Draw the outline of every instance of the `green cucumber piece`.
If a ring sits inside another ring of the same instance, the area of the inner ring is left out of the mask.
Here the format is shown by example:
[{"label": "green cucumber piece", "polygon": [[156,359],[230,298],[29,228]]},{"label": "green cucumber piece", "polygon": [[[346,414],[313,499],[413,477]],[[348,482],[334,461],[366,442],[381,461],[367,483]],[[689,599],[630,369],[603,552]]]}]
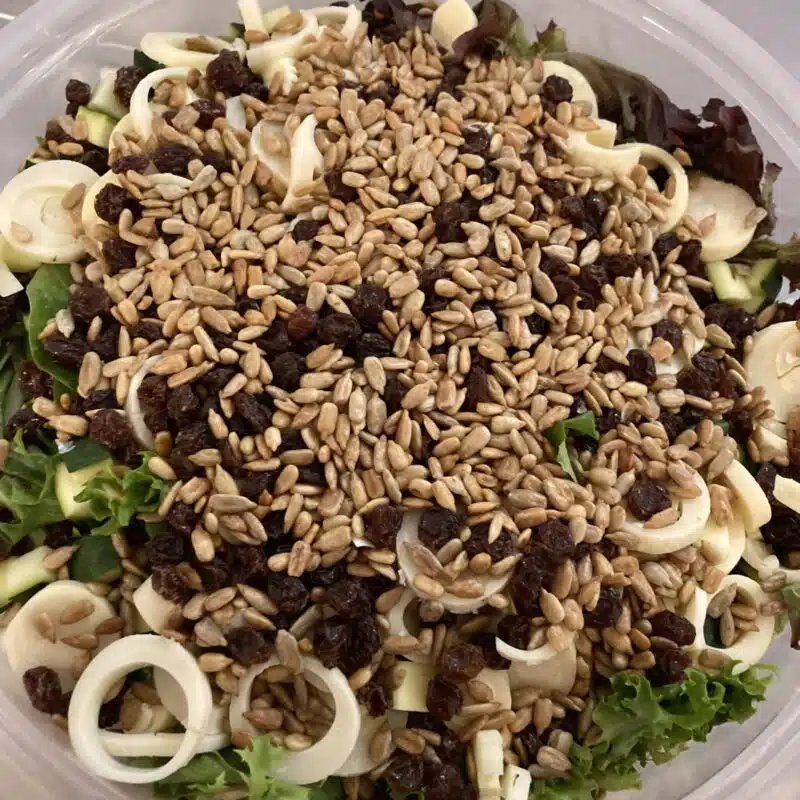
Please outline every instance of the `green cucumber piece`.
[{"label": "green cucumber piece", "polygon": [[105,113],[82,106],[81,106],[76,115],[76,119],[82,120],[86,123],[88,130],[88,141],[99,147],[108,148],[112,132],[118,121]]},{"label": "green cucumber piece", "polygon": [[89,502],[78,502],[77,498],[92,478],[104,472],[113,463],[108,459],[90,466],[73,472],[69,471],[66,465],[62,463],[58,466],[55,477],[55,492],[60,505],[66,519],[77,520],[89,520],[93,518]]},{"label": "green cucumber piece", "polygon": [[749,314],[755,314],[766,304],[767,300],[766,296],[759,293],[752,296],[750,300],[735,303],[736,307],[741,309]]},{"label": "green cucumber piece", "polygon": [[728,262],[724,261],[718,261],[707,264],[708,277],[718,298],[724,302],[732,303],[750,300],[752,296],[751,292],[744,278],[734,274]]},{"label": "green cucumber piece", "polygon": [[780,291],[783,281],[783,277],[779,268],[777,259],[772,258],[758,260],[752,264],[749,274],[745,280],[753,295],[762,294],[767,300],[772,301]]},{"label": "green cucumber piece", "polygon": [[137,48],[134,52],[134,66],[138,67],[145,71],[146,74],[165,68],[165,65],[151,58],[142,51]]},{"label": "green cucumber piece", "polygon": [[113,70],[105,70],[99,82],[93,91],[87,107],[91,110],[100,112],[116,120],[120,119],[127,113],[127,109],[119,100],[114,91],[114,87],[116,79],[116,72]]},{"label": "green cucumber piece", "polygon": [[55,572],[47,569],[43,566],[43,560],[52,550],[47,547],[39,547],[19,557],[8,559],[0,564],[0,607],[8,604],[15,597],[37,586],[55,581],[57,576]]}]

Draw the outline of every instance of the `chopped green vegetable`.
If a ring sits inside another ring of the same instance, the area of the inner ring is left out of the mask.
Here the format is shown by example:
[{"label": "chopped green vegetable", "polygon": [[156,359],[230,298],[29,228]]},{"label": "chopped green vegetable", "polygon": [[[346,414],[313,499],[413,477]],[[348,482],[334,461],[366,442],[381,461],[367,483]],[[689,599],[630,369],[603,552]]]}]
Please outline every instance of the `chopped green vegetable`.
[{"label": "chopped green vegetable", "polygon": [[92,439],[88,438],[77,440],[74,446],[69,450],[63,453],[62,459],[69,472],[71,473],[93,465],[102,461],[111,459],[111,454],[103,445]]},{"label": "chopped green vegetable", "polygon": [[588,411],[577,416],[559,422],[544,432],[545,437],[556,449],[556,458],[557,462],[573,481],[577,481],[577,479],[568,449],[568,438],[571,433],[590,437],[596,440],[600,438],[596,426],[596,415],[592,412]]},{"label": "chopped green vegetable", "polygon": [[67,307],[69,299],[69,291],[72,281],[69,266],[61,264],[45,264],[38,269],[29,283],[26,290],[30,307],[30,312],[26,319],[29,349],[34,363],[70,390],[74,391],[77,387],[77,373],[58,363],[45,352],[38,337],[50,320],[54,318],[58,311]]},{"label": "chopped green vegetable", "polygon": [[70,574],[73,579],[84,582],[96,581],[119,567],[119,557],[109,537],[87,536],[80,539],[77,549],[70,562]]},{"label": "chopped green vegetable", "polygon": [[800,583],[787,585],[782,591],[782,599],[786,607],[786,611],[779,619],[779,632],[784,628],[787,622],[791,625],[791,645],[793,649],[800,649]]},{"label": "chopped green vegetable", "polygon": [[[800,236],[796,232],[787,243],[779,244],[770,238],[764,237],[756,239],[735,259],[740,262],[754,264],[765,259],[777,259],[777,265],[776,276],[786,276],[794,289],[800,286]],[[773,278],[771,283],[763,287],[764,292],[768,290],[776,292],[780,289],[780,281]]]},{"label": "chopped green vegetable", "polygon": [[60,459],[58,455],[48,455],[32,448],[26,448],[19,434],[12,444],[0,475],[0,504],[14,514],[15,522],[0,523],[0,537],[9,545],[13,545],[43,526],[63,519],[63,515],[55,493],[55,475]]},{"label": "chopped green vegetable", "polygon": [[26,335],[24,327],[21,323],[14,325],[0,337],[0,431],[4,430],[10,418],[24,404],[24,399],[18,378],[19,366],[26,356]]},{"label": "chopped green vegetable", "polygon": [[151,58],[141,51],[135,48],[133,61],[135,66],[140,68],[147,74],[165,68],[165,65]]},{"label": "chopped green vegetable", "polygon": [[534,781],[530,798],[534,800],[592,800],[603,792],[640,787],[638,768],[650,762],[658,764],[667,762],[682,752],[691,741],[705,741],[712,728],[730,721],[742,723],[753,715],[757,704],[762,700],[776,669],[767,665],[757,665],[734,677],[732,661],[716,676],[690,668],[682,682],[654,688],[645,677],[632,673],[618,673],[612,679],[612,692],[599,701],[592,718],[601,731],[598,743],[592,746],[575,746],[570,754],[574,769],[568,780]]}]

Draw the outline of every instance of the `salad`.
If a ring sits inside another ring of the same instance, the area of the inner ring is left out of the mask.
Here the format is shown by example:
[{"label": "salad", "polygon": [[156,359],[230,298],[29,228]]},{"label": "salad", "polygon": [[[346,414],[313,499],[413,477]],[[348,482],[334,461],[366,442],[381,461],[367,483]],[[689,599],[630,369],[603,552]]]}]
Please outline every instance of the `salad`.
[{"label": "salad", "polygon": [[800,638],[800,305],[776,299],[783,285],[800,282],[800,246],[774,241],[773,187],[781,168],[767,162],[742,109],[712,98],[699,114],[682,109],[645,77],[571,49],[554,21],[531,39],[516,11],[500,0],[403,3],[399,0],[263,11],[257,0],[239,0],[240,18],[228,31],[148,33],[127,66],[103,71],[95,85],[69,80],[66,112],[52,119],[18,173],[0,192],[0,549],[1,648],[35,708],[64,729],[85,769],[107,780],[150,786],[157,797],[191,800],[370,798],[589,800],[638,785],[642,765],[666,762],[720,725],[752,717],[775,672],[762,658],[788,623]]}]

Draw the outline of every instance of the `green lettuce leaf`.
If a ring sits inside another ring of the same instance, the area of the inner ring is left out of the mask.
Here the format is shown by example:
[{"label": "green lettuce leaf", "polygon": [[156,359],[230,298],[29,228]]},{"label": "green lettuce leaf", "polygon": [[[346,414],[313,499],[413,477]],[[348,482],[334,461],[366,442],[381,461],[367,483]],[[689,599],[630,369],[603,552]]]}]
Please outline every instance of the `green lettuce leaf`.
[{"label": "green lettuce leaf", "polygon": [[574,769],[568,780],[534,781],[531,796],[534,800],[591,800],[604,792],[640,788],[638,769],[648,763],[664,764],[678,755],[693,741],[705,741],[713,728],[730,721],[742,723],[752,716],[758,703],[762,700],[776,669],[766,665],[757,665],[737,675],[733,674],[734,664],[730,663],[715,676],[696,669],[688,669],[682,682],[654,688],[645,677],[634,673],[619,673],[612,678],[612,691],[600,700],[592,718],[600,730],[599,740],[592,746],[575,746],[570,754]]},{"label": "green lettuce leaf", "polygon": [[47,264],[38,268],[26,289],[30,308],[26,323],[29,351],[34,362],[39,368],[52,376],[54,380],[73,391],[77,388],[77,372],[58,363],[47,354],[38,338],[49,321],[53,319],[58,311],[67,307],[69,299],[69,291],[72,281],[69,266],[61,264]]},{"label": "green lettuce leaf", "polygon": [[90,582],[97,581],[119,567],[119,557],[109,537],[92,535],[81,538],[77,544],[77,549],[70,562],[70,574],[73,579],[83,582]]},{"label": "green lettuce leaf", "polygon": [[111,454],[107,448],[93,439],[87,437],[82,439],[77,440],[72,448],[63,452],[62,457],[63,462],[69,472],[75,472],[103,461],[111,460]]},{"label": "green lettuce leaf", "polygon": [[596,440],[600,438],[596,426],[596,415],[592,412],[588,411],[579,415],[557,423],[545,431],[544,435],[556,450],[556,456],[557,462],[573,481],[577,481],[574,467],[570,458],[568,447],[568,438],[570,434],[575,434],[590,437]]},{"label": "green lettuce leaf", "polygon": [[[773,258],[777,259],[777,273],[786,277],[790,282],[793,288],[800,286],[800,235],[794,233],[788,242],[781,244],[768,237],[763,237],[753,240],[743,252],[734,259],[738,262],[751,264],[763,259]],[[776,294],[781,285],[773,286]]]},{"label": "green lettuce leaf", "polygon": [[63,520],[63,514],[55,493],[55,474],[60,459],[59,455],[48,455],[32,448],[26,448],[19,433],[11,446],[0,476],[0,505],[11,511],[15,518],[14,522],[0,523],[0,537],[9,545],[15,544],[44,525]]},{"label": "green lettuce leaf", "polygon": [[782,632],[787,623],[791,625],[791,645],[793,649],[800,649],[800,584],[791,584],[783,588],[781,593],[783,602],[786,607],[786,611],[778,619],[778,633]]},{"label": "green lettuce leaf", "polygon": [[26,356],[26,334],[24,326],[21,322],[14,325],[0,337],[0,430],[4,430],[11,416],[23,406],[24,398],[18,378],[19,366]]}]

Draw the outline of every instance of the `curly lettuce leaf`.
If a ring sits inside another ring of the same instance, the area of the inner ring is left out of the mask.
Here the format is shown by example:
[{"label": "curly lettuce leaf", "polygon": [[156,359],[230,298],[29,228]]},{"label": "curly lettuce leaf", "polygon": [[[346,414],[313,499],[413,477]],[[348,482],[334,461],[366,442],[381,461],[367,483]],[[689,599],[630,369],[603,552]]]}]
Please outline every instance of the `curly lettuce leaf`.
[{"label": "curly lettuce leaf", "polygon": [[781,244],[768,237],[755,238],[743,252],[736,257],[737,262],[752,264],[760,260],[773,258],[777,260],[777,268],[776,273],[787,278],[794,290],[800,286],[800,235],[794,233],[788,242]]},{"label": "curly lettuce leaf", "polygon": [[570,434],[575,434],[592,438],[596,440],[600,438],[596,426],[596,417],[593,412],[588,411],[577,416],[559,422],[545,431],[544,435],[556,450],[556,458],[557,462],[573,481],[578,481],[575,472],[570,456],[568,446],[568,439]]},{"label": "curly lettuce leaf", "polygon": [[774,675],[775,669],[766,665],[757,665],[737,675],[733,674],[734,663],[730,663],[715,676],[696,669],[688,669],[683,682],[654,688],[645,677],[634,673],[619,673],[612,678],[612,691],[600,700],[592,718],[601,731],[597,745],[574,747],[570,754],[573,764],[572,774],[568,780],[534,781],[531,796],[534,800],[593,800],[599,793],[640,787],[639,768],[649,763],[662,764],[676,757],[693,741],[705,741],[713,728],[730,721],[742,723],[753,715]]}]

